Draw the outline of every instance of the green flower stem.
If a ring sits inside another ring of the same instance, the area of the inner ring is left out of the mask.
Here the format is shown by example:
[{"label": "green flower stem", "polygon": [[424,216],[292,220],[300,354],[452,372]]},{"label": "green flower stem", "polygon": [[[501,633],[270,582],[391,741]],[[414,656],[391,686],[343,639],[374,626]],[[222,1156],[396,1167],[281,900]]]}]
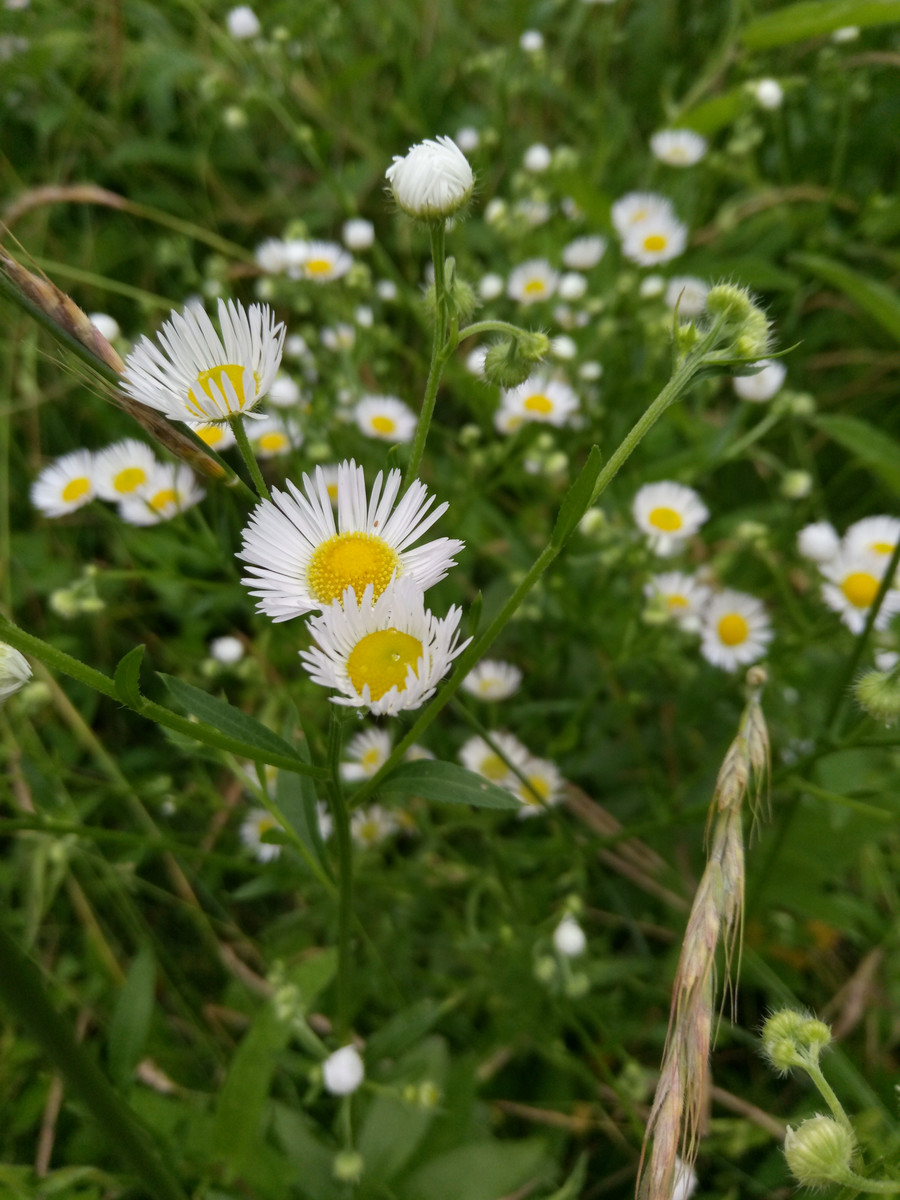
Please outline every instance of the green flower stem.
[{"label": "green flower stem", "polygon": [[367,800],[402,759],[404,753],[419,738],[455,694],[466,675],[489,648],[575,531],[579,519],[597,501],[642,439],[670,406],[679,399],[702,369],[717,360],[712,356],[718,334],[717,326],[699,342],[695,350],[680,361],[669,381],[622,441],[599,474],[587,500],[582,502],[579,514],[571,514],[561,534],[555,529],[546,545],[494,619],[481,635],[473,640],[457,661],[456,670],[398,743],[382,767],[354,793],[349,802],[353,809]]},{"label": "green flower stem", "polygon": [[51,671],[69,676],[158,724],[202,743],[254,761],[260,761],[286,770],[320,779],[327,778],[327,770],[269,751],[263,752],[258,748],[222,732],[204,722],[191,720],[141,696],[139,703],[133,703],[120,694],[113,679],[14,625],[0,613],[0,639],[44,663]]},{"label": "green flower stem", "polygon": [[187,1195],[158,1155],[145,1132],[122,1098],[114,1089],[95,1062],[76,1041],[70,1029],[48,997],[39,971],[5,932],[0,928],[0,995],[9,1009],[44,1051],[65,1079],[68,1086],[92,1112],[113,1150],[136,1176],[144,1193],[156,1200],[187,1200]]},{"label": "green flower stem", "polygon": [[852,1171],[848,1170],[835,1181],[855,1190],[869,1193],[888,1194],[900,1194],[900,1181],[872,1180],[861,1176]]},{"label": "green flower stem", "polygon": [[443,221],[431,222],[431,248],[435,277],[435,322],[433,336],[431,360],[422,405],[404,478],[403,489],[407,489],[417,476],[420,467],[436,401],[439,386],[444,367],[453,347],[447,344],[448,308],[445,272],[445,230]]},{"label": "green flower stem", "polygon": [[337,1013],[337,1036],[343,1040],[349,1032],[351,955],[350,935],[353,918],[352,902],[353,894],[353,851],[348,808],[344,797],[340,774],[340,761],[342,738],[342,717],[331,705],[328,752],[329,779],[326,788],[333,818],[338,861],[338,934]]},{"label": "green flower stem", "polygon": [[804,1060],[802,1068],[808,1075],[824,1099],[836,1121],[853,1135],[853,1130],[851,1122],[833,1089],[831,1087],[818,1064],[817,1056],[803,1054]]},{"label": "green flower stem", "polygon": [[238,414],[230,419],[229,423],[236,440],[237,445],[258,494],[263,499],[270,500],[270,495],[266,484],[263,478],[257,459],[252,450],[246,430],[243,415]]},{"label": "green flower stem", "polygon": [[472,337],[480,336],[490,333],[499,333],[514,338],[520,337],[525,331],[520,327],[508,322],[490,319],[477,322],[465,327],[459,331],[458,340],[462,341]]},{"label": "green flower stem", "polygon": [[838,724],[849,689],[857,675],[859,666],[885,597],[895,578],[900,562],[900,541],[894,549],[884,574],[877,594],[868,612],[866,622],[862,631],[857,638],[851,655],[835,690],[824,728],[832,739],[836,738]]}]

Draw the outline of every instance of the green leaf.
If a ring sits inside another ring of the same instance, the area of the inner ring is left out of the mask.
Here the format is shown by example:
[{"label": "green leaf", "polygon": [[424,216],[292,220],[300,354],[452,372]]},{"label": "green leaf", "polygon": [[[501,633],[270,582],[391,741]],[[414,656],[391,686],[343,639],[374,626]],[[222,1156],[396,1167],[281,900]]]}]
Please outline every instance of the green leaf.
[{"label": "green leaf", "polygon": [[404,1084],[418,1085],[424,1083],[432,1084],[439,1094],[443,1091],[447,1070],[448,1057],[445,1043],[439,1038],[430,1038],[401,1059],[391,1072],[390,1080],[395,1086],[394,1090],[386,1090],[377,1094],[367,1111],[359,1133],[357,1146],[365,1165],[365,1181],[387,1182],[396,1177],[408,1163],[438,1114],[439,1108],[436,1104],[429,1107],[403,1101],[398,1093]]},{"label": "green leaf", "polygon": [[[313,781],[309,777],[289,772],[281,771],[277,774],[275,800],[279,810],[294,832],[327,873],[331,876],[331,868],[320,833],[317,809],[317,795]],[[305,742],[300,744],[300,755],[308,761],[308,752]]]},{"label": "green leaf", "polygon": [[516,1142],[483,1141],[461,1146],[430,1161],[395,1188],[400,1200],[463,1200],[494,1200],[517,1190],[547,1169],[547,1161],[542,1143],[534,1139]]},{"label": "green leaf", "polygon": [[742,32],[742,39],[747,48],[763,49],[827,35],[839,28],[853,26],[865,27],[900,22],[900,4],[895,0],[807,0],[771,11],[747,23]]},{"label": "green leaf", "polygon": [[267,1002],[261,1010],[234,1055],[218,1100],[213,1133],[213,1150],[216,1156],[229,1165],[236,1173],[240,1173],[252,1157],[260,1137],[260,1127],[278,1057],[291,1037],[289,1024],[278,1019],[272,1005]]},{"label": "green leaf", "polygon": [[122,1085],[129,1080],[144,1050],[153,1013],[156,977],[156,963],[152,948],[146,944],[136,956],[129,968],[125,982],[121,989],[111,1018],[107,1050],[110,1073],[116,1082]]},{"label": "green leaf", "polygon": [[516,810],[522,806],[512,794],[457,764],[428,760],[422,760],[409,763],[402,763],[379,784],[378,792],[384,794],[415,795],[424,799],[446,803],[459,803],[486,808]]},{"label": "green leaf", "polygon": [[806,254],[791,255],[791,262],[800,265],[840,290],[877,322],[896,340],[900,343],[900,300],[893,291],[883,284],[867,277],[841,263],[822,256]]},{"label": "green leaf", "polygon": [[140,692],[140,670],[146,647],[142,644],[136,646],[121,659],[115,668],[114,681],[116,691],[123,702],[139,712],[144,702]]},{"label": "green leaf", "polygon": [[169,690],[187,711],[226,735],[260,752],[259,756],[262,761],[268,761],[267,757],[272,755],[293,760],[299,763],[303,761],[294,747],[278,735],[235,706],[175,677],[163,673],[159,673]]},{"label": "green leaf", "polygon": [[286,973],[287,981],[297,989],[299,996],[299,1011],[305,1013],[311,1008],[319,995],[333,980],[337,972],[338,958],[337,950],[332,948],[314,954]]},{"label": "green leaf", "polygon": [[688,128],[706,136],[710,136],[733,123],[747,103],[747,95],[744,87],[737,87],[714,97],[682,113],[678,121],[679,128]]},{"label": "green leaf", "polygon": [[585,464],[564,498],[550,540],[551,546],[558,547],[564,543],[574,530],[592,502],[594,487],[602,465],[602,456],[598,446],[593,445]]},{"label": "green leaf", "polygon": [[877,475],[892,490],[900,496],[900,442],[859,418],[842,415],[820,415],[813,419],[814,425],[853,454],[863,465]]}]

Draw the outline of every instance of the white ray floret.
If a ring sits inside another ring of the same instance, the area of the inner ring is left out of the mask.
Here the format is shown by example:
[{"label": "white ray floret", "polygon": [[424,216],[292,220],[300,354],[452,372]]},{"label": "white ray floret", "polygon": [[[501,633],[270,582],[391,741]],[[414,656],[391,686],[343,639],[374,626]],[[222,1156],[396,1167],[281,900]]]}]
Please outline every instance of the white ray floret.
[{"label": "white ray floret", "polygon": [[243,582],[258,599],[257,609],[279,622],[340,602],[348,586],[360,597],[369,584],[378,598],[394,576],[413,579],[423,591],[447,575],[464,543],[456,539],[440,538],[413,549],[413,544],[443,515],[449,505],[445,502],[431,510],[434,499],[421,481],[415,481],[397,503],[401,480],[400,469],[377,475],[367,499],[363,469],[352,460],[337,465],[337,520],[334,511],[328,478],[322,468],[317,468],[314,480],[303,475],[303,493],[289,480],[286,493],[273,488],[271,501],[263,500],[251,513],[238,557],[251,566]]},{"label": "white ray floret", "polygon": [[841,539],[833,525],[825,520],[811,523],[803,527],[797,535],[798,549],[803,556],[821,565],[833,559],[838,553],[841,547]]},{"label": "white ray floret", "polygon": [[261,862],[270,862],[278,858],[282,847],[277,843],[269,843],[262,840],[265,833],[279,828],[277,822],[265,808],[253,808],[247,814],[240,827],[240,838],[245,847]]},{"label": "white ray floret", "polygon": [[273,382],[281,359],[285,330],[275,319],[268,306],[255,304],[246,309],[238,302],[219,300],[217,304],[221,338],[209,316],[199,305],[190,305],[181,313],[173,312],[158,334],[156,343],[144,336],[126,359],[121,388],[133,399],[158,410],[171,419],[198,422],[225,421],[251,412]]},{"label": "white ray floret", "polygon": [[671,213],[662,213],[657,216],[651,216],[633,224],[623,238],[622,253],[629,260],[641,266],[652,266],[669,261],[683,253],[687,243],[688,228]]},{"label": "white ray floret", "polygon": [[764,654],[773,635],[770,623],[763,604],[755,597],[738,591],[726,590],[712,597],[705,610],[702,630],[701,653],[710,663],[730,672],[759,660]]},{"label": "white ray floret", "polygon": [[675,213],[671,201],[659,194],[648,192],[629,192],[622,196],[611,206],[611,217],[612,223],[620,237],[624,238],[635,225],[646,220],[675,219]]},{"label": "white ray floret", "polygon": [[407,578],[394,581],[375,599],[372,585],[368,584],[357,605],[353,589],[347,588],[342,599],[307,622],[315,646],[299,654],[313,681],[340,693],[330,698],[336,704],[365,708],[376,715],[415,709],[431,697],[453,661],[471,639],[459,642],[458,628],[462,610],[454,605],[445,618],[438,618],[425,608],[423,594],[414,580]]},{"label": "white ray floret", "polygon": [[21,689],[28,681],[32,675],[31,667],[24,655],[18,649],[0,641],[0,703]]},{"label": "white ray floret", "polygon": [[893,553],[900,538],[900,518],[883,515],[862,518],[848,527],[843,538],[843,546],[850,553],[868,552],[880,556],[884,556],[885,560]]},{"label": "white ray floret", "polygon": [[375,728],[356,734],[347,744],[345,752],[347,759],[341,763],[340,769],[341,777],[351,783],[371,778],[387,760],[392,748],[392,737],[386,730]]},{"label": "white ray floret", "polygon": [[96,474],[95,457],[89,450],[79,449],[58,458],[46,466],[33,481],[30,491],[31,504],[48,517],[60,517],[89,503],[96,496]]},{"label": "white ray floret", "polygon": [[511,790],[522,806],[516,814],[521,818],[533,817],[556,805],[562,800],[564,780],[559,770],[552,761],[535,757],[529,756],[522,770],[524,781],[517,778]]}]

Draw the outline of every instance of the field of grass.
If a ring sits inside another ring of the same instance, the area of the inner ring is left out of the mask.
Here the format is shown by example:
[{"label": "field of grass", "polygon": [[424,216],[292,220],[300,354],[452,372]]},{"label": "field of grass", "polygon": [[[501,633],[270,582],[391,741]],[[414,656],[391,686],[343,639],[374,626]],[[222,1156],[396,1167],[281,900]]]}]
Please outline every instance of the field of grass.
[{"label": "field of grass", "polygon": [[[788,1197],[801,1184],[843,1195],[900,1191],[900,739],[900,409],[894,401],[900,373],[900,6],[894,0],[686,3],[665,0],[340,3],[259,0],[253,9],[204,0],[6,0],[0,7],[0,1055],[0,1197],[27,1200],[548,1200]],[[257,331],[214,353],[198,311]],[[156,390],[140,368],[159,364],[165,323],[171,359]]]}]

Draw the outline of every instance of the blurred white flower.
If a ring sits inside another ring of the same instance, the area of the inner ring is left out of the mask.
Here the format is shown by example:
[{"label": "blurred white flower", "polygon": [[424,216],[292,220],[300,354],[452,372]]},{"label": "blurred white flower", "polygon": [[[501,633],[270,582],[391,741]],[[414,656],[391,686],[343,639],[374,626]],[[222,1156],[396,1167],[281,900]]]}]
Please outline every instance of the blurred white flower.
[{"label": "blurred white flower", "polygon": [[226,17],[226,26],[230,35],[235,39],[244,40],[256,37],[261,31],[261,25],[253,9],[246,5],[241,5],[230,10]]},{"label": "blurred white flower", "polygon": [[15,648],[0,641],[0,703],[16,692],[31,678],[32,672],[29,664],[24,656]]},{"label": "blurred white flower", "polygon": [[351,1044],[343,1047],[326,1058],[322,1064],[322,1073],[324,1085],[327,1091],[334,1095],[343,1096],[356,1091],[363,1081],[365,1073],[363,1061],[355,1046]]}]

